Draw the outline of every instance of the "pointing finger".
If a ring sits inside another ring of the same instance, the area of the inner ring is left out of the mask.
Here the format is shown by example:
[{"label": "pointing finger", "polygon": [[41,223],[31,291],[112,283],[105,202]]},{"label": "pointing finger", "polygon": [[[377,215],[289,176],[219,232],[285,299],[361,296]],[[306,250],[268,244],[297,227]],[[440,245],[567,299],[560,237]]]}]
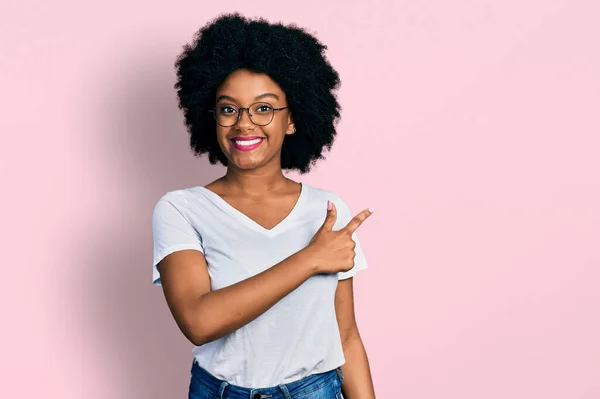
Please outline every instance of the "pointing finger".
[{"label": "pointing finger", "polygon": [[373,208],[369,208],[364,210],[358,214],[348,223],[344,229],[345,230],[349,233],[351,234],[355,232],[369,216],[371,216],[373,212]]}]

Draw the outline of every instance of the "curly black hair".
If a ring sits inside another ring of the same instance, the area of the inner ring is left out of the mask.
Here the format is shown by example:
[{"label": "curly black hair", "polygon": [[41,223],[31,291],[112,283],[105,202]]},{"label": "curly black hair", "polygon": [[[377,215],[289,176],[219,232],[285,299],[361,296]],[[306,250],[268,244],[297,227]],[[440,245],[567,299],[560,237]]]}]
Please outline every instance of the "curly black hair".
[{"label": "curly black hair", "polygon": [[280,23],[271,24],[262,17],[252,21],[236,12],[221,15],[209,22],[195,34],[192,44],[187,44],[175,63],[177,78],[175,86],[179,101],[179,108],[184,111],[185,123],[190,134],[190,146],[197,157],[207,152],[211,165],[219,162],[226,166],[228,161],[218,144],[216,134],[216,121],[208,111],[215,107],[216,88],[233,71],[243,68],[258,73],[265,73],[280,86],[287,96],[288,103],[297,133],[285,137],[282,149],[281,162],[282,169],[295,169],[304,174],[323,156],[324,148],[331,149],[336,133],[335,127],[339,119],[341,108],[333,92],[340,87],[340,77],[323,54],[328,47],[321,43],[312,35],[294,24],[286,26]]}]

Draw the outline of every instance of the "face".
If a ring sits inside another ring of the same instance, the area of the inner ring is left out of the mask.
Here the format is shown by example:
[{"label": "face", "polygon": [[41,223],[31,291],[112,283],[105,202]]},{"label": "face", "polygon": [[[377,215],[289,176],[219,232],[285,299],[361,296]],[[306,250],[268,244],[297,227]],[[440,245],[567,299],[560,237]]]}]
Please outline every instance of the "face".
[{"label": "face", "polygon": [[[216,124],[218,141],[222,150],[228,159],[230,168],[249,169],[254,169],[269,165],[280,167],[281,149],[285,136],[293,133],[294,125],[289,108],[281,110],[275,110],[272,121],[264,126],[255,125],[250,119],[247,111],[242,109],[239,121],[234,126],[226,127]],[[242,68],[231,73],[221,84],[217,90],[216,97],[216,112],[227,113],[229,118],[237,116],[237,110],[240,106],[246,108],[257,102],[268,103],[274,108],[288,107],[285,93],[268,75],[256,73]],[[259,113],[269,112],[269,106],[249,111],[255,115],[255,121],[261,123]]]}]

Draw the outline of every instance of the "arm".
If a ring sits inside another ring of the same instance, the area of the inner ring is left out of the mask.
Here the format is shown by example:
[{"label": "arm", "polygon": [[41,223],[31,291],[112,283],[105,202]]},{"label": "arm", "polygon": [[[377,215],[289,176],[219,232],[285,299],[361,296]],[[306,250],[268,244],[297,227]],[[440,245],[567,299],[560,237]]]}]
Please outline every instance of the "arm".
[{"label": "arm", "polygon": [[324,223],[306,247],[266,270],[252,277],[227,287],[212,291],[206,260],[199,244],[198,234],[176,208],[167,199],[158,203],[153,214],[153,227],[155,255],[167,251],[174,246],[187,245],[189,249],[178,250],[167,255],[157,263],[166,300],[180,330],[193,343],[198,346],[222,337],[251,322],[262,314],[316,273],[333,273],[350,270],[354,264],[355,250],[352,235],[371,213],[365,209],[348,223],[346,227],[337,231],[332,230],[336,220],[336,209],[333,204],[328,211]]},{"label": "arm", "polygon": [[232,285],[212,292],[206,261],[202,252],[197,250],[181,250],[168,255],[160,262],[161,278],[164,294],[169,308],[182,332],[193,344],[198,346],[217,339],[228,334],[254,320],[299,286],[316,272],[316,266],[311,260],[311,254],[305,250],[301,250],[261,273]]},{"label": "arm", "polygon": [[367,355],[359,333],[355,318],[354,308],[353,287],[353,278],[344,279],[339,281],[335,296],[335,302],[336,314],[346,363],[342,367],[344,375],[344,381],[342,387],[342,391],[344,398],[351,399],[368,399],[375,398],[375,394]]}]

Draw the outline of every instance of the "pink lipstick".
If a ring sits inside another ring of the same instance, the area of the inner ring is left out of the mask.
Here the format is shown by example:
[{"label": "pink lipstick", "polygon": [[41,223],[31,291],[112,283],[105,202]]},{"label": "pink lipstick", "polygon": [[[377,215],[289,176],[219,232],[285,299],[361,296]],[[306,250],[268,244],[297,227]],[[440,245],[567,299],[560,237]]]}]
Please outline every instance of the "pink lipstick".
[{"label": "pink lipstick", "polygon": [[265,138],[257,136],[247,136],[243,137],[239,136],[230,140],[232,142],[233,146],[236,150],[243,151],[249,151],[253,150],[257,148],[261,145]]}]

